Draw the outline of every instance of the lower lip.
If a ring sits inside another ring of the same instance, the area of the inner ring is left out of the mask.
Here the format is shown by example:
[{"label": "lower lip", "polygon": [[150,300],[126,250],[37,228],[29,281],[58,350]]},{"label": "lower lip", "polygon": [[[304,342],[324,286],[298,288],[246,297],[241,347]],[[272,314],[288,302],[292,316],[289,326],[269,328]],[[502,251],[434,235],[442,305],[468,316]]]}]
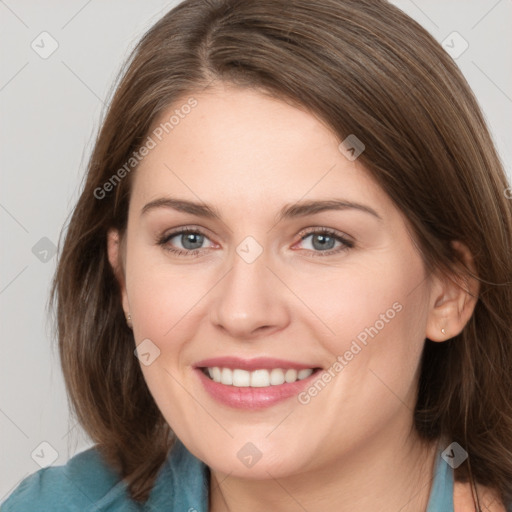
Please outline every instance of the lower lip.
[{"label": "lower lip", "polygon": [[264,387],[237,387],[216,382],[207,377],[202,370],[195,368],[196,371],[205,389],[214,399],[223,404],[234,408],[255,410],[266,408],[296,396],[316,378],[321,370],[316,370],[308,378],[290,383],[286,383],[279,385],[272,385]]}]

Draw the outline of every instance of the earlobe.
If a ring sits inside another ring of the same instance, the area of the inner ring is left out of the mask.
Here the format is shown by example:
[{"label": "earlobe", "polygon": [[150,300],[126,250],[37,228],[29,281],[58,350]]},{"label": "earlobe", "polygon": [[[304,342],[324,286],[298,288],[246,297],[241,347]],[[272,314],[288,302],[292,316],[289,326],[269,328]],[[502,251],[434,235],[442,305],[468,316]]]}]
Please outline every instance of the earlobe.
[{"label": "earlobe", "polygon": [[128,315],[130,310],[127,298],[122,250],[121,238],[118,230],[111,228],[107,234],[107,252],[109,261],[120,287],[122,303],[125,314]]},{"label": "earlobe", "polygon": [[[453,241],[452,246],[461,256],[465,268],[461,269],[461,275],[456,274],[449,276],[436,274],[432,288],[431,303],[426,330],[426,338],[436,342],[442,342],[460,334],[472,316],[478,299],[479,283],[476,277],[476,270],[471,253],[465,245],[458,241]],[[472,277],[467,274],[468,270],[474,275]]]}]

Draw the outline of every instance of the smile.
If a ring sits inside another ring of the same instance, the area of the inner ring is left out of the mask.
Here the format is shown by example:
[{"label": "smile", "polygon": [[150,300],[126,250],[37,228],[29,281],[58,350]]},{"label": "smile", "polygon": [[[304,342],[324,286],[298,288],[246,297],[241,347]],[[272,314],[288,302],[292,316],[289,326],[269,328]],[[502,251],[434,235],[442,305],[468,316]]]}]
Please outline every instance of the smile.
[{"label": "smile", "polygon": [[230,386],[239,387],[254,387],[256,388],[281,385],[285,383],[291,383],[302,380],[312,375],[316,368],[310,368],[297,370],[291,368],[285,369],[281,368],[265,369],[257,369],[253,371],[249,371],[242,369],[237,369],[225,368],[215,366],[213,367],[201,368],[202,372],[208,377],[215,382]]}]

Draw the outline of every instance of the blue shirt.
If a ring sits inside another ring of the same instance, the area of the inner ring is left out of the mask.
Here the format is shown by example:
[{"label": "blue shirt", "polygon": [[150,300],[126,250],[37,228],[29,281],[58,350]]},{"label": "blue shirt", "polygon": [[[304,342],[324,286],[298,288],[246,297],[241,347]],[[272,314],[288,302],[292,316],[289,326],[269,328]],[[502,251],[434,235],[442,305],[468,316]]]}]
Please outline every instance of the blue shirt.
[{"label": "blue shirt", "polygon": [[[209,476],[209,468],[201,461],[191,454],[181,442],[177,440],[167,460],[160,470],[148,500],[143,504],[138,504],[129,497],[126,485],[114,471],[105,464],[99,452],[93,447],[74,456],[63,466],[50,467],[42,469],[24,479],[0,508],[0,512],[131,512],[139,511],[148,512],[208,512]],[[427,512],[453,512],[453,469],[441,458],[439,450]]]}]

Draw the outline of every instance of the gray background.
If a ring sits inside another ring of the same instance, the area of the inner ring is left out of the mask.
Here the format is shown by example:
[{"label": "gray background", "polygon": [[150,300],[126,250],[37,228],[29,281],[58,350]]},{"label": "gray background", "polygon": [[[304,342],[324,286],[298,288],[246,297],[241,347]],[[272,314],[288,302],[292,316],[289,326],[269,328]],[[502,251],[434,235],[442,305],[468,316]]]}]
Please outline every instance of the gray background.
[{"label": "gray background", "polygon": [[[0,71],[1,147],[0,223],[1,229],[0,302],[1,306],[0,431],[0,502],[26,476],[54,459],[53,465],[63,464],[74,454],[91,446],[90,440],[69,417],[66,395],[46,307],[50,282],[55,269],[56,260],[52,251],[72,207],[78,196],[87,161],[105,101],[122,62],[144,31],[177,3],[161,0],[109,1],[89,0],[56,1],[0,0],[0,46],[2,50]],[[455,30],[469,43],[469,48],[456,59],[480,103],[509,176],[511,172],[512,106],[511,34],[512,0],[433,1],[419,0],[394,0],[395,4],[424,26],[440,43]],[[57,50],[45,59],[39,55],[51,49],[52,40],[40,33],[47,31],[58,44]]]}]

